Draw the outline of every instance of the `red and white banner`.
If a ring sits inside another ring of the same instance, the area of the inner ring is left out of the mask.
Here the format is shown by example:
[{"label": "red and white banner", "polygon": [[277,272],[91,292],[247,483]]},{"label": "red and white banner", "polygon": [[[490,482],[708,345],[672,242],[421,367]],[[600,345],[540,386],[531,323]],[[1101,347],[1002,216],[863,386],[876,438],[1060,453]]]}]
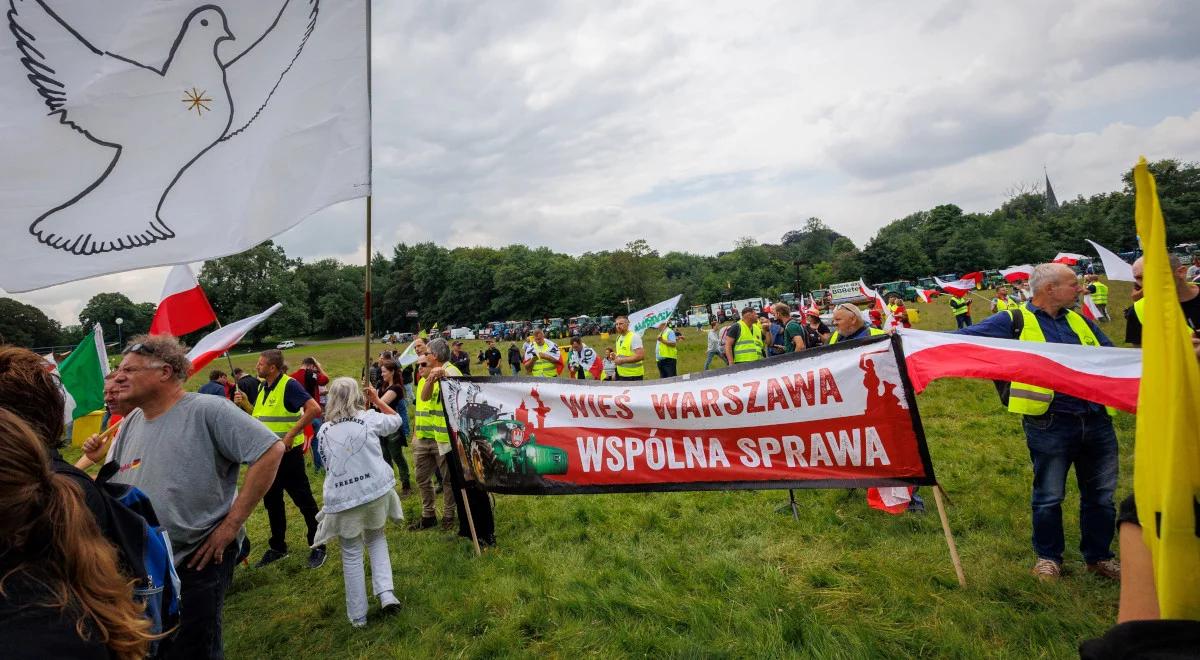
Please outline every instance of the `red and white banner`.
[{"label": "red and white banner", "polygon": [[203,337],[189,352],[187,356],[191,364],[190,374],[194,374],[205,366],[237,344],[244,336],[282,307],[282,303],[277,303],[260,314],[242,319],[221,328]]},{"label": "red and white banner", "polygon": [[933,484],[935,480],[913,394],[905,376],[898,338],[878,337],[850,342],[710,372],[648,382],[608,382],[559,379],[474,377],[447,380],[442,390],[451,427],[455,430],[462,461],[489,491],[517,494],[562,494],[649,491],[894,486]]},{"label": "red and white banner", "polygon": [[938,291],[930,289],[925,289],[917,287],[915,292],[922,302],[926,303],[930,303],[935,296],[940,295]]},{"label": "red and white banner", "polygon": [[1055,263],[1059,263],[1074,266],[1081,260],[1088,258],[1084,255],[1072,253],[1063,253],[1059,252],[1052,261]]},{"label": "red and white banner", "polygon": [[149,335],[170,335],[179,337],[200,329],[216,321],[216,315],[195,276],[186,263],[173,267],[166,280],[158,307],[151,325]]},{"label": "red and white banner", "polygon": [[934,279],[938,287],[950,294],[957,297],[964,297],[977,288],[978,283],[973,279],[963,278],[947,283],[936,277]]},{"label": "red and white banner", "polygon": [[982,270],[965,274],[959,280],[973,280],[976,284],[976,288],[982,288],[984,277]]},{"label": "red and white banner", "polygon": [[1095,322],[1100,320],[1103,315],[1093,300],[1091,295],[1084,295],[1081,300],[1080,307],[1081,314],[1087,318]]},{"label": "red and white banner", "polygon": [[1015,283],[1020,281],[1027,280],[1031,277],[1033,269],[1032,265],[1027,265],[1013,266],[1007,269],[1000,269],[1000,273],[1005,280],[1011,283]]},{"label": "red and white banner", "polygon": [[1135,413],[1142,366],[1140,349],[1091,347],[1070,344],[1022,342],[1018,340],[977,337],[945,333],[905,329],[901,331],[909,378],[916,393],[920,393],[934,380],[949,377],[960,377],[1022,382]]}]

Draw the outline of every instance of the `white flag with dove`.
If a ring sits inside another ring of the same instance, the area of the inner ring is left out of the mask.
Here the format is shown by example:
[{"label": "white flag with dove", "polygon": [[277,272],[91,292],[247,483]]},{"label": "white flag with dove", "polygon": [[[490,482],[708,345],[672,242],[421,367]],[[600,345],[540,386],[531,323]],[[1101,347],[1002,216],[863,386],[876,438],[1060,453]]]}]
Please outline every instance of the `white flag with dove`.
[{"label": "white flag with dove", "polygon": [[215,258],[239,252],[281,233],[327,205],[370,194],[370,128],[367,86],[367,17],[365,0],[262,0],[203,4],[171,0],[2,0],[8,6],[0,39],[0,93],[6,118],[1,122],[0,227],[7,239],[0,246],[0,286],[14,293],[113,272]]}]

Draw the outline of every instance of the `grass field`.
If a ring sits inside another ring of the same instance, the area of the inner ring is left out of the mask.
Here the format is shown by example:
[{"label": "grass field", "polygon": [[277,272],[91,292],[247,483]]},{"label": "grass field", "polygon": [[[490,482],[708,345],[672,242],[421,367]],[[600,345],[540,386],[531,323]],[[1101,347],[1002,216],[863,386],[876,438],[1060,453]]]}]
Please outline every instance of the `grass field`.
[{"label": "grass field", "polygon": [[[968,587],[958,587],[931,498],[927,515],[890,516],[866,507],[863,491],[799,491],[800,522],[792,520],[782,491],[495,498],[498,546],[477,559],[468,543],[443,531],[407,532],[397,525],[387,530],[397,591],[405,607],[398,616],[382,618],[373,602],[368,628],[351,630],[345,616],[340,558],[335,543],[323,569],[305,569],[304,525],[289,501],[289,558],[261,570],[238,568],[225,611],[225,647],[230,658],[419,657],[779,657],[858,658],[956,657],[1063,658],[1076,656],[1079,640],[1100,634],[1115,621],[1118,586],[1085,574],[1078,552],[1077,491],[1071,481],[1065,506],[1068,575],[1058,584],[1040,584],[1030,574],[1030,464],[1018,418],[1001,410],[991,383],[959,380],[938,382],[918,398],[936,473],[951,499],[948,512],[965,568]],[[312,354],[334,375],[361,374],[361,344],[322,344],[287,351],[290,363]],[[1118,502],[1130,489],[1133,418],[1123,413],[1117,421],[1122,454]],[[680,351],[680,373],[701,369],[705,346],[703,334],[689,330]],[[1101,326],[1119,344],[1125,327],[1120,312],[1128,304],[1128,284],[1113,283],[1110,308],[1117,319]],[[935,305],[919,305],[922,329],[948,329],[954,325],[944,298]],[[248,523],[256,560],[266,547],[267,520],[261,506]],[[420,515],[416,495],[405,500],[406,516]],[[241,355],[234,362],[249,367],[257,356]],[[467,350],[475,355],[483,342],[468,342]],[[320,477],[310,479],[319,498]],[[590,337],[593,348],[607,343]]]}]

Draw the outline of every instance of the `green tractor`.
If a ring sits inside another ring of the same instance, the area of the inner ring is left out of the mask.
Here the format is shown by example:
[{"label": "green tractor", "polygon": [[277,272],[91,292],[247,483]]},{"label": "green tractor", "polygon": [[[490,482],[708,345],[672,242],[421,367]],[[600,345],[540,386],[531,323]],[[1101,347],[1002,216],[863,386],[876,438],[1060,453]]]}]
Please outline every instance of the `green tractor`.
[{"label": "green tractor", "polygon": [[874,288],[878,291],[885,301],[889,299],[890,295],[895,294],[900,296],[902,300],[914,303],[917,299],[916,289],[910,281],[904,280],[876,284]]},{"label": "green tractor", "polygon": [[510,418],[484,423],[472,437],[470,459],[477,475],[487,475],[505,485],[538,480],[543,475],[565,475],[568,470],[567,454],[563,449],[538,445],[533,434],[527,435],[524,423]]}]

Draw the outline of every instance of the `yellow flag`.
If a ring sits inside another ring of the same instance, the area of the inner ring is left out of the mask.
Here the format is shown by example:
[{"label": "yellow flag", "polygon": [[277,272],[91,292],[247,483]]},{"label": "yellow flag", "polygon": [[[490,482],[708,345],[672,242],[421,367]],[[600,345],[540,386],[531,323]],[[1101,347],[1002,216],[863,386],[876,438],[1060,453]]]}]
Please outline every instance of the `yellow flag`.
[{"label": "yellow flag", "polygon": [[1153,177],[1143,157],[1134,169],[1136,226],[1144,251],[1143,370],[1139,394],[1134,465],[1134,492],[1144,540],[1152,552],[1160,615],[1163,619],[1200,619],[1200,485],[1200,372],[1189,336],[1178,329],[1186,327],[1168,258],[1165,227]]}]

